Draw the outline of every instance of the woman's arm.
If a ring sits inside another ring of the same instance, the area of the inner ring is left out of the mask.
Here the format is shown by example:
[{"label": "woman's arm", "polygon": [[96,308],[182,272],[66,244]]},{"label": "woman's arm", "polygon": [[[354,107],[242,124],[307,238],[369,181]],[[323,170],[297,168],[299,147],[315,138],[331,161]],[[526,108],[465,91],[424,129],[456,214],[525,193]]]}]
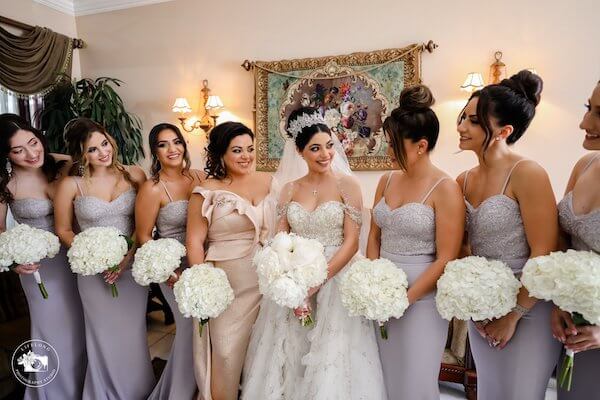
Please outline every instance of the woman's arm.
[{"label": "woman's arm", "polygon": [[186,242],[187,254],[188,260],[190,265],[200,264],[204,262],[205,256],[204,247],[208,232],[208,221],[202,214],[202,209],[204,198],[201,194],[193,193],[189,201],[187,219]]},{"label": "woman's arm", "polygon": [[149,180],[144,182],[137,194],[135,206],[135,217],[136,237],[140,245],[152,240],[152,232],[156,222],[160,208],[161,196],[160,188],[153,181]]},{"label": "woman's arm", "polygon": [[69,176],[62,179],[59,183],[53,200],[54,208],[55,232],[63,244],[70,247],[75,235],[73,228],[73,202],[75,199],[77,192],[77,186],[74,178]]},{"label": "woman's arm", "polygon": [[369,234],[367,244],[366,253],[366,257],[372,260],[378,259],[380,257],[381,235],[381,231],[379,226],[375,222],[373,213],[376,205],[378,204],[383,197],[384,191],[388,180],[391,173],[386,174],[382,175],[377,186],[373,206],[371,212],[371,217]]},{"label": "woman's arm", "polygon": [[[518,201],[527,239],[530,249],[530,258],[548,254],[558,248],[558,216],[555,198],[552,189],[547,173],[535,162],[526,162],[516,168],[511,179],[512,192]],[[500,343],[498,347],[503,348],[513,336],[517,323],[523,315],[516,311],[511,311],[509,314],[486,325],[485,330],[489,336]],[[517,297],[517,304],[526,309],[531,309],[538,300],[530,296],[526,288],[522,286]]]},{"label": "woman's arm", "polygon": [[342,177],[340,187],[343,192],[343,198],[345,205],[349,208],[344,217],[343,233],[344,237],[342,244],[332,258],[328,261],[328,274],[327,279],[333,278],[352,258],[358,250],[359,243],[360,223],[353,219],[352,213],[356,213],[356,218],[360,218],[362,211],[362,194],[358,183],[353,177]]},{"label": "woman's arm", "polygon": [[465,206],[459,186],[453,180],[449,179],[440,183],[432,195],[433,205],[435,211],[436,239],[436,258],[432,264],[428,267],[408,289],[408,294],[409,304],[412,304],[435,289],[438,280],[442,274],[447,263],[457,258],[461,248],[463,236],[465,220]]}]

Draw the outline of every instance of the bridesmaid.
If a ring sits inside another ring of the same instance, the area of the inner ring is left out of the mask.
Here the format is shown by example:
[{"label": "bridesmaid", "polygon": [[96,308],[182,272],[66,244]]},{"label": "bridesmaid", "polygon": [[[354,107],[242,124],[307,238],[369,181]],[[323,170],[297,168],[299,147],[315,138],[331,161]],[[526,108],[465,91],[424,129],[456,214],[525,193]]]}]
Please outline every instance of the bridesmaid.
[{"label": "bridesmaid", "polygon": [[[67,260],[64,246],[54,258],[42,260],[39,264],[18,265],[12,269],[18,274],[27,300],[31,322],[31,339],[43,340],[54,347],[60,357],[60,368],[54,380],[47,385],[37,388],[27,387],[24,399],[72,399],[81,397],[86,361],[85,350],[83,313],[75,278],[71,272]],[[54,224],[52,200],[57,192],[57,180],[66,173],[70,165],[70,158],[62,155],[50,154],[45,136],[19,116],[12,114],[2,114],[0,118],[0,165],[6,167],[0,169],[0,231],[5,231],[8,206],[17,222],[48,231],[54,232]],[[49,295],[48,299],[43,299],[32,274],[39,269]]]},{"label": "bridesmaid", "polygon": [[[558,219],[554,196],[547,174],[538,164],[515,153],[510,148],[525,132],[535,114],[535,109],[540,100],[542,81],[540,77],[524,70],[508,79],[474,92],[459,118],[460,149],[474,151],[480,161],[478,166],[460,175],[457,180],[463,189],[467,210],[467,236],[471,254],[505,262],[518,277],[528,258],[547,254],[558,247]],[[559,343],[553,339],[549,330],[551,304],[529,297],[527,290],[523,287],[518,294],[517,305],[510,313],[485,325],[469,323],[470,344],[477,368],[479,399],[500,400],[543,399],[549,379],[554,369],[560,348]]]},{"label": "bridesmaid", "polygon": [[[137,285],[132,277],[130,266],[136,246],[134,245],[119,265],[119,271],[90,276],[78,275],[77,280],[85,318],[86,349],[89,361],[84,384],[83,399],[146,399],[155,384],[147,346],[145,313],[147,301],[147,288]],[[65,138],[74,164],[69,173],[61,182],[54,200],[56,231],[62,242],[69,247],[73,241],[76,225],[82,230],[96,226],[110,226],[118,229],[124,234],[130,236],[134,233],[134,206],[137,187],[145,181],[145,173],[138,167],[125,167],[117,161],[118,150],[114,140],[102,126],[86,118],[78,118],[71,121],[65,129]],[[117,282],[119,297],[112,298],[108,284]]]},{"label": "bridesmaid", "polygon": [[[193,188],[202,182],[200,171],[190,169],[190,157],[184,137],[176,126],[166,123],[162,123],[153,127],[149,135],[149,145],[152,158],[151,179],[143,183],[136,198],[136,237],[141,245],[153,239],[152,232],[156,226],[156,238],[173,238],[185,244],[185,237],[188,199]],[[160,283],[161,290],[175,316],[176,322],[176,335],[169,358],[161,377],[149,398],[159,400],[171,399],[176,400],[191,399],[195,397],[197,387],[195,382],[193,370],[193,355],[191,348],[193,330],[192,319],[186,318],[179,312],[172,288],[174,280],[170,279],[167,283]],[[177,273],[188,265],[185,261]]]},{"label": "bridesmaid", "polygon": [[209,321],[208,326],[200,338],[197,329],[194,338],[195,370],[201,400],[237,400],[243,365],[252,327],[257,316],[261,296],[258,291],[257,275],[252,265],[253,254],[267,238],[274,225],[276,196],[271,194],[273,179],[269,174],[255,171],[254,133],[241,123],[226,122],[211,129],[207,151],[207,165],[205,169],[208,179],[195,188],[189,202],[186,241],[190,265],[211,262],[225,271],[235,294],[235,300],[222,315]]},{"label": "bridesmaid", "polygon": [[[465,216],[465,208],[460,189],[454,180],[432,163],[429,154],[434,149],[439,133],[439,121],[431,107],[435,101],[431,92],[425,85],[416,85],[402,91],[399,105],[384,122],[384,129],[389,146],[388,153],[401,173],[390,172],[381,178],[376,192],[366,256],[371,259],[388,258],[407,273],[409,285],[408,296],[410,307],[400,319],[392,319],[387,324],[389,339],[383,340],[377,335],[385,382],[389,399],[439,399],[438,377],[449,324],[437,312],[434,299],[436,283],[443,272],[446,263],[458,256],[461,247]],[[400,368],[401,365],[410,365],[410,368]]]},{"label": "bridesmaid", "polygon": [[[571,241],[568,247],[578,250],[593,251],[600,254],[600,81],[595,88],[587,106],[587,110],[579,127],[586,133],[583,143],[584,148],[593,152],[585,156],[575,165],[568,183],[565,196],[558,206],[560,225]],[[598,374],[600,369],[600,326],[574,327],[570,315],[555,307],[553,310],[552,329],[554,336],[571,349],[577,352],[571,390],[558,389],[558,400],[593,399],[600,399],[600,383]]]}]

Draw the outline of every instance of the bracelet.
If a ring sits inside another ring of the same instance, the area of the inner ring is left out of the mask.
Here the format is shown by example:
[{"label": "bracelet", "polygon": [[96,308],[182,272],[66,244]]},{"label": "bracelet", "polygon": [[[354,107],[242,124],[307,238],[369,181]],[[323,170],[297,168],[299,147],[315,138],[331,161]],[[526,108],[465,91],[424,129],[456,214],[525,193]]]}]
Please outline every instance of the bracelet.
[{"label": "bracelet", "polygon": [[520,315],[520,317],[522,317],[526,315],[530,310],[527,308],[522,306],[517,303],[512,309],[511,311],[513,311]]}]

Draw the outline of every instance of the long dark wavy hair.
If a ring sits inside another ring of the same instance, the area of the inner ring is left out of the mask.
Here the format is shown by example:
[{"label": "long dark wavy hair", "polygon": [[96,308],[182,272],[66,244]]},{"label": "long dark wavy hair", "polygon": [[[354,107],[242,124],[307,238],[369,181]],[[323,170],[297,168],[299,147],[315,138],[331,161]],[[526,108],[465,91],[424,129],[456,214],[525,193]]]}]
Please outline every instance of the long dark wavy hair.
[{"label": "long dark wavy hair", "polygon": [[209,178],[210,177],[221,180],[227,177],[227,173],[226,168],[222,160],[223,155],[225,154],[230,143],[235,137],[243,135],[249,135],[254,141],[254,135],[251,129],[239,122],[225,122],[216,126],[210,131],[209,138],[209,143],[206,149],[206,166],[204,170]]},{"label": "long dark wavy hair", "polygon": [[183,175],[188,176],[191,163],[186,141],[178,127],[169,123],[161,123],[154,126],[149,133],[149,144],[152,160],[150,172],[152,178],[155,183],[159,183],[159,173],[161,169],[161,165],[157,155],[158,139],[159,134],[164,130],[172,130],[181,141],[184,148],[184,153],[183,160],[184,158],[183,172],[182,170]]},{"label": "long dark wavy hair", "polygon": [[113,148],[112,161],[110,167],[115,169],[120,172],[127,181],[136,189],[138,185],[134,182],[126,168],[118,161],[118,147],[114,139],[106,130],[103,126],[88,118],[80,117],[69,121],[65,127],[64,137],[67,145],[68,154],[73,158],[73,164],[69,172],[69,176],[78,176],[89,177],[89,164],[86,157],[86,143],[94,132],[102,133]]},{"label": "long dark wavy hair", "polygon": [[43,146],[44,153],[43,156],[44,161],[41,168],[48,181],[51,182],[57,179],[59,172],[66,162],[63,160],[58,162],[51,156],[47,141],[42,132],[35,128],[23,118],[15,114],[2,114],[0,117],[0,202],[5,203],[11,203],[14,199],[13,194],[8,190],[7,186],[11,178],[5,167],[9,161],[9,155],[11,148],[10,142],[15,133],[20,130],[24,130],[33,133]]}]

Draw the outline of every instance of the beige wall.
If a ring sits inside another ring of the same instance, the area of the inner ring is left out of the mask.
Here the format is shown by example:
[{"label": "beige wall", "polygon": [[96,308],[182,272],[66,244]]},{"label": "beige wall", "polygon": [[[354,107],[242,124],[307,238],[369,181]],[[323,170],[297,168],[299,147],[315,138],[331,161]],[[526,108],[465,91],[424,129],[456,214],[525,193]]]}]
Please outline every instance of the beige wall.
[{"label": "beige wall", "polygon": [[[31,25],[37,25],[47,27],[57,32],[73,38],[77,36],[76,23],[74,17],[36,3],[32,0],[0,0],[0,15]],[[79,52],[83,50],[74,50],[72,75],[80,78],[81,74]],[[19,31],[10,27],[2,26],[14,33],[18,33]]]},{"label": "beige wall", "polygon": [[[433,53],[423,56],[423,79],[432,89],[438,100],[435,108],[440,117],[442,129],[439,145],[433,158],[453,176],[477,162],[472,154],[453,154],[457,149],[456,118],[467,97],[458,88],[468,71],[477,70],[487,75],[494,51],[501,48],[510,73],[532,66],[545,78],[546,84],[538,114],[529,131],[515,149],[538,161],[549,170],[556,193],[562,193],[572,164],[584,153],[581,147],[582,133],[578,128],[583,106],[600,74],[600,48],[597,41],[600,36],[600,3],[596,0],[584,0],[568,3],[561,0],[535,1],[507,0],[500,2],[422,0],[412,1],[383,0],[368,2],[307,0],[300,2],[273,0],[242,1],[230,0],[212,1],[179,0],[172,2],[76,18],[78,35],[89,44],[81,59],[83,77],[94,77],[106,75],[119,78],[127,83],[119,90],[130,110],[142,117],[146,132],[156,123],[163,121],[177,122],[170,108],[175,97],[186,96],[196,110],[202,78],[208,78],[214,93],[220,95],[228,110],[243,122],[252,124],[253,77],[239,66],[245,58],[262,60],[331,55],[401,46],[432,39],[441,46]],[[359,174],[364,184],[366,199],[370,202],[380,172]],[[200,167],[203,139],[190,137],[196,167]]]}]

